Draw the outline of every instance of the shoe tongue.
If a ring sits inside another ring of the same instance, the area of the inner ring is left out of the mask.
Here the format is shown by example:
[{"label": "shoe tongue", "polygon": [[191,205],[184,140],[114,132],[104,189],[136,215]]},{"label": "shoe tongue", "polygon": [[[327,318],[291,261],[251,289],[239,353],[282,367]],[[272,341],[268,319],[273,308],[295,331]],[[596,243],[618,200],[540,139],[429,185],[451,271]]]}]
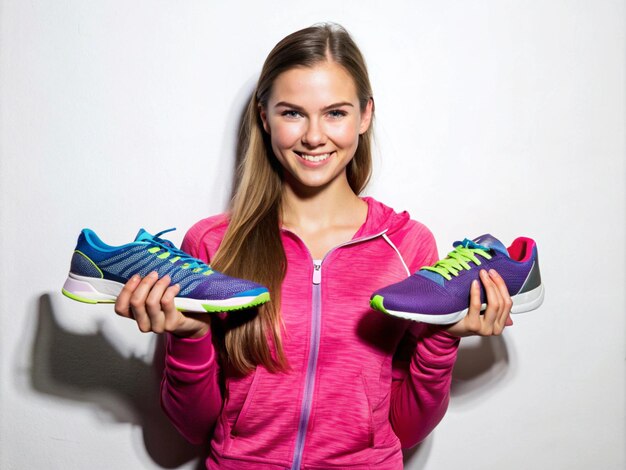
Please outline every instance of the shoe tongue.
[{"label": "shoe tongue", "polygon": [[142,228],[141,228],[138,233],[135,239],[135,242],[155,242],[169,248],[177,248],[174,244],[168,240],[160,238],[161,234],[176,230],[172,229],[165,230],[154,235],[151,234]]},{"label": "shoe tongue", "polygon": [[442,275],[432,271],[426,270],[420,269],[422,270],[418,270],[416,274],[429,279],[442,286],[443,288],[445,281],[445,280],[443,276]]},{"label": "shoe tongue", "polygon": [[137,234],[134,241],[136,242],[147,241],[152,241],[155,237],[152,235],[142,228],[141,228]]},{"label": "shoe tongue", "polygon": [[[462,241],[457,241],[453,243],[453,247],[461,246],[472,249],[481,249],[485,251],[493,250],[503,254],[508,257],[510,256],[505,246],[496,238],[489,234],[485,234],[478,237],[473,240],[465,239]],[[442,286],[444,286],[444,277],[436,272],[422,269],[415,273],[433,281]]]},{"label": "shoe tongue", "polygon": [[506,247],[496,238],[489,234],[484,234],[472,240],[465,239],[465,241],[458,243],[468,248],[483,249],[489,250],[490,249],[498,252],[508,257],[510,256]]}]

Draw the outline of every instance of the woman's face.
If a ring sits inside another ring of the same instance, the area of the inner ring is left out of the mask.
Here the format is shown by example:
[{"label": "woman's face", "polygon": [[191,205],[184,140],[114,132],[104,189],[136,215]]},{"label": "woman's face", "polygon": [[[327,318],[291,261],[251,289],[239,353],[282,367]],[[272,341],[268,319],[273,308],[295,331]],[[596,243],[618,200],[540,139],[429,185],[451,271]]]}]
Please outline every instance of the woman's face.
[{"label": "woman's face", "polygon": [[274,154],[285,170],[285,177],[289,183],[311,188],[318,188],[345,177],[346,166],[354,156],[359,140],[359,135],[367,130],[371,122],[372,104],[370,99],[365,110],[361,111],[354,81],[343,67],[333,62],[324,62],[312,67],[298,67],[282,73],[275,79],[267,105],[260,110],[264,127],[270,136]]}]

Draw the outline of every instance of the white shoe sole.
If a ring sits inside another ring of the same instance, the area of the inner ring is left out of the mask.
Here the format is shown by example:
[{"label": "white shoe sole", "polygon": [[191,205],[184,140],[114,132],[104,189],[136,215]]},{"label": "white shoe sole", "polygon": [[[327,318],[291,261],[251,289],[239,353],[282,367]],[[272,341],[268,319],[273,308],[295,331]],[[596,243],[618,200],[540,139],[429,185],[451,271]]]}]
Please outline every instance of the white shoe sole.
[{"label": "white shoe sole", "polygon": [[[86,303],[114,303],[124,286],[122,283],[105,279],[100,279],[69,273],[61,292],[71,299]],[[222,312],[254,307],[269,300],[269,293],[265,292],[255,296],[244,296],[218,300],[202,300],[180,297],[175,297],[175,305],[178,310],[184,312]]]},{"label": "white shoe sole", "polygon": [[[430,324],[441,325],[446,325],[456,323],[465,317],[469,309],[469,308],[459,311],[441,315],[429,314],[415,313],[385,309],[385,313],[396,317]],[[511,297],[513,304],[511,311],[512,314],[523,313],[537,309],[543,303],[544,297],[544,288],[542,283],[537,288]],[[481,309],[486,308],[486,304],[482,304]]]}]

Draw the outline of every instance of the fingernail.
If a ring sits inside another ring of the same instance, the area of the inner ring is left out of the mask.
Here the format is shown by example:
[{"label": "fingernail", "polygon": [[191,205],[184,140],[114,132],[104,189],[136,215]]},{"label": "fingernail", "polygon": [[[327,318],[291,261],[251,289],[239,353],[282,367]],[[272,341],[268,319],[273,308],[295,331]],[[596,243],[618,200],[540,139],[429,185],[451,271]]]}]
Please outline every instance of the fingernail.
[{"label": "fingernail", "polygon": [[129,281],[133,282],[137,282],[140,278],[141,277],[137,274],[134,274],[130,279]]},{"label": "fingernail", "polygon": [[490,269],[489,272],[490,275],[497,275],[497,273],[494,269]]},{"label": "fingernail", "polygon": [[472,282],[472,286],[471,287],[473,288],[477,288],[478,286],[478,282],[477,280],[473,280]]},{"label": "fingernail", "polygon": [[153,271],[149,273],[149,277],[153,278],[157,278],[158,277],[158,273],[155,271]]}]

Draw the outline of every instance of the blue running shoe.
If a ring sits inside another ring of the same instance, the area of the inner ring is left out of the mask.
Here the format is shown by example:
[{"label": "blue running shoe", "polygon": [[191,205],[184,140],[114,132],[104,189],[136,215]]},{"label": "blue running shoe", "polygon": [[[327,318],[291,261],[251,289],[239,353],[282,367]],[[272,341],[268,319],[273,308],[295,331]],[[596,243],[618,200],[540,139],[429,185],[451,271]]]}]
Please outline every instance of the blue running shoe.
[{"label": "blue running shoe", "polygon": [[[407,279],[378,290],[371,297],[370,304],[373,308],[393,316],[438,325],[457,323],[468,313],[471,282],[479,277],[480,269],[495,269],[505,281],[513,302],[511,313],[521,313],[536,309],[542,304],[544,297],[544,288],[541,281],[536,244],[534,240],[524,237],[517,238],[508,249],[496,238],[487,234],[472,240],[467,239],[453,244],[455,248],[446,258],[439,261],[432,266],[423,267]],[[481,300],[485,309],[486,296],[481,283]]]},{"label": "blue running shoe", "polygon": [[88,303],[114,303],[124,284],[135,274],[143,277],[153,271],[158,272],[159,276],[170,275],[172,285],[178,283],[181,288],[175,302],[177,309],[184,312],[223,312],[259,306],[269,300],[269,292],[265,287],[250,281],[234,278],[213,270],[210,266],[175,247],[173,243],[159,237],[173,229],[163,231],[153,236],[141,228],[134,242],[116,247],[104,244],[92,230],[83,229],[79,237],[71,262],[70,271],[62,290],[63,294],[75,300]]}]

